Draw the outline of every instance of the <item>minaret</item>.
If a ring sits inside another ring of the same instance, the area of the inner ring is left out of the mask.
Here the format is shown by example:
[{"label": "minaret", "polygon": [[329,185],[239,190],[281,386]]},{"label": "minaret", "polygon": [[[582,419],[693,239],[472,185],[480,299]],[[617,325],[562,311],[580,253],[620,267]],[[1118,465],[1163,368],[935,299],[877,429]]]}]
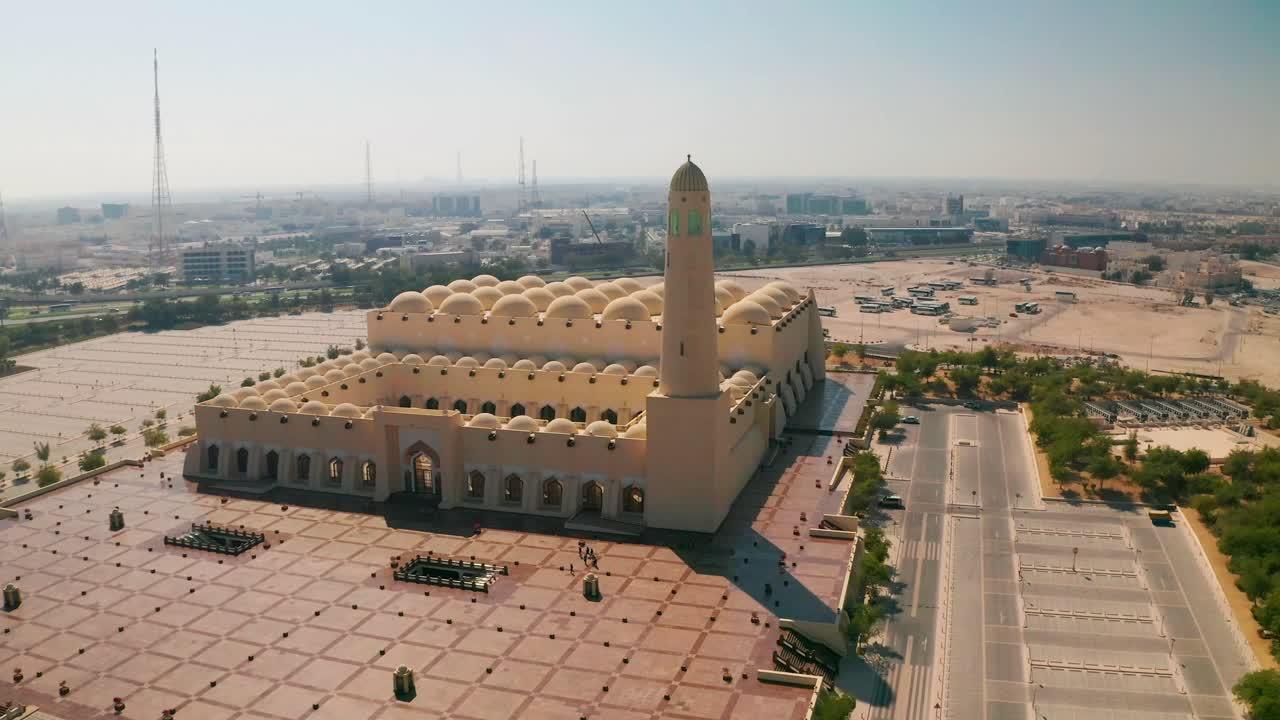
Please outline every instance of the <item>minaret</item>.
[{"label": "minaret", "polygon": [[709,188],[704,174],[689,156],[687,162],[678,168],[671,180],[669,191],[668,231],[664,280],[662,345],[658,395],[681,398],[714,397],[719,395],[717,342]]}]

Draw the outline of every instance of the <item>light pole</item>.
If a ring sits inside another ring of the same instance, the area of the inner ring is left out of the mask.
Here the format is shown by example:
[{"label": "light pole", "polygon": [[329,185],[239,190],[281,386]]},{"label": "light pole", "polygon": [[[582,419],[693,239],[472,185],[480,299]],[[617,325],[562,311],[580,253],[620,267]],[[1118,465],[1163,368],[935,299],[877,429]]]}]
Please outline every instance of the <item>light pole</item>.
[{"label": "light pole", "polygon": [[1073,557],[1073,565],[1072,569],[1073,573],[1077,573],[1077,564],[1079,549],[1078,547],[1072,547]]}]

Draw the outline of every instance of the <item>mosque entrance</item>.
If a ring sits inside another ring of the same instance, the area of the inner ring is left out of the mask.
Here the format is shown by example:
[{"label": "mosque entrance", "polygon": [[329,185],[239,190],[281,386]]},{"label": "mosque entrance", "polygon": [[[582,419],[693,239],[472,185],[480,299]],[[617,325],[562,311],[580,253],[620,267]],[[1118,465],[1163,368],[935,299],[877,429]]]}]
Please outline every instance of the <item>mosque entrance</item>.
[{"label": "mosque entrance", "polygon": [[438,456],[433,450],[422,443],[416,443],[406,452],[405,492],[420,495],[432,496],[438,498],[441,494],[441,467]]},{"label": "mosque entrance", "polygon": [[603,503],[603,487],[597,482],[593,481],[585,484],[582,491],[581,508],[582,511],[592,511],[597,512],[601,511]]}]

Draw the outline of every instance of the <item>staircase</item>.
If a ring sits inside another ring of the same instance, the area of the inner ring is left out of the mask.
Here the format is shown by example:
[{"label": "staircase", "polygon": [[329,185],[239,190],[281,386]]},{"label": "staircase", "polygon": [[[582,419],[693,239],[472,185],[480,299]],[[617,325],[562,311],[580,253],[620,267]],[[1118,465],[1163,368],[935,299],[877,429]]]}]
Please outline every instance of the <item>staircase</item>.
[{"label": "staircase", "polygon": [[777,649],[772,653],[776,669],[821,677],[825,689],[832,690],[838,671],[840,657],[827,647],[810,641],[803,636],[790,629],[781,630],[777,643]]}]

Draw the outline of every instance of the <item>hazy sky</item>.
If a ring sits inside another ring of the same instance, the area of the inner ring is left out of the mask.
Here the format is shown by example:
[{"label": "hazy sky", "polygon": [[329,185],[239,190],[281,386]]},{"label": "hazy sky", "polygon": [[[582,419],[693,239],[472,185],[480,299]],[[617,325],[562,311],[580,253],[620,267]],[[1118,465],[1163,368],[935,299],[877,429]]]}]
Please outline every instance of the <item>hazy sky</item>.
[{"label": "hazy sky", "polygon": [[662,177],[691,152],[712,177],[809,176],[987,177],[1280,184],[1280,2],[1011,1],[1006,3],[618,1],[588,2],[213,2],[48,2],[0,0],[0,192],[13,198],[81,192],[147,192],[151,181],[151,49],[158,48],[169,177],[175,200],[195,189],[363,182],[365,138],[372,142],[375,182],[384,189],[426,177],[453,178],[455,151],[460,151],[467,178],[514,179],[518,136],[546,182],[568,177]]}]

